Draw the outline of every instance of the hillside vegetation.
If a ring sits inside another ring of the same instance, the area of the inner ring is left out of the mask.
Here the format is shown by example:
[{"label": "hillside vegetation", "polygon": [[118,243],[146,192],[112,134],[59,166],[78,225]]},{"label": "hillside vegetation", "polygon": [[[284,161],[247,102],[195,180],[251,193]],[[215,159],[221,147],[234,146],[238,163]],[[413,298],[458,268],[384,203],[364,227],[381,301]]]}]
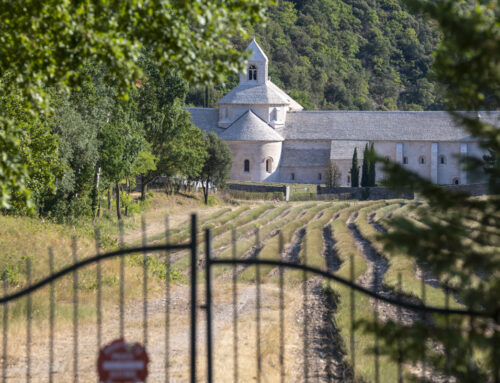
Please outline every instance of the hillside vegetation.
[{"label": "hillside vegetation", "polygon": [[[401,0],[294,0],[290,1],[279,1],[279,6],[269,7],[267,24],[256,28],[252,32],[270,60],[269,73],[273,82],[285,90],[307,109],[414,110],[439,109],[443,107],[437,93],[436,84],[428,79],[433,53],[439,41],[439,33],[422,16],[410,14]],[[235,75],[232,80],[208,90],[208,106],[215,106],[220,97],[237,84],[238,79]],[[205,105],[206,94],[205,89],[192,88],[186,102],[201,106]],[[236,48],[244,51],[249,41],[234,40]]]}]

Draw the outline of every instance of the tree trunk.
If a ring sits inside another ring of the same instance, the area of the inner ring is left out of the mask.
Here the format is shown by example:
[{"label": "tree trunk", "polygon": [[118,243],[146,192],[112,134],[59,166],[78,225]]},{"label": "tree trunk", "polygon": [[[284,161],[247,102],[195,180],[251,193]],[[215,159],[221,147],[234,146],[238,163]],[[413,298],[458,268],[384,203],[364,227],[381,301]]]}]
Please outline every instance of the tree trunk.
[{"label": "tree trunk", "polygon": [[109,212],[111,209],[111,188],[108,188],[107,195],[107,200],[108,204],[107,208]]},{"label": "tree trunk", "polygon": [[118,182],[116,184],[116,204],[117,216],[118,220],[120,220],[122,219],[120,207],[120,190]]},{"label": "tree trunk", "polygon": [[205,205],[208,205],[208,197],[209,187],[209,183],[208,179],[204,185],[202,182],[202,185],[204,196]]},{"label": "tree trunk", "polygon": [[141,175],[141,200],[144,201],[145,199],[147,184],[145,183],[145,179],[144,175]]},{"label": "tree trunk", "polygon": [[99,197],[98,202],[97,217],[100,217],[101,213],[101,201]]},{"label": "tree trunk", "polygon": [[95,218],[99,197],[99,184],[101,167],[98,167],[95,172],[94,177],[94,182],[92,194],[92,199],[91,203],[92,215],[93,219]]},{"label": "tree trunk", "polygon": [[127,181],[127,205],[125,207],[125,216],[128,217],[128,212],[130,200],[129,198],[130,196],[130,183],[131,182]]}]

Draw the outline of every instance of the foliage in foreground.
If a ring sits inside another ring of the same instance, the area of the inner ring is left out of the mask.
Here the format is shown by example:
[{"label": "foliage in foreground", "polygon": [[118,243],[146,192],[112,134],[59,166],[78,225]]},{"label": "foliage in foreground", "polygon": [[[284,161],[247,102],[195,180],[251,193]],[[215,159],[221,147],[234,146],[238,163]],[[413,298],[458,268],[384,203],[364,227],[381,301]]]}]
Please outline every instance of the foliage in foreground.
[{"label": "foliage in foreground", "polygon": [[[177,71],[184,79],[203,82],[223,81],[228,74],[236,72],[242,68],[241,53],[232,47],[231,38],[238,36],[248,37],[243,27],[262,20],[266,3],[258,0],[225,1],[213,0],[192,0],[188,2],[164,1],[118,1],[88,0],[64,3],[62,7],[59,1],[51,0],[40,3],[20,1],[1,0],[0,31],[0,74],[12,76],[12,81],[2,81],[0,85],[0,97],[9,97],[14,93],[20,97],[22,107],[27,116],[35,116],[41,111],[47,112],[50,108],[48,93],[52,87],[67,95],[72,91],[78,90],[89,78],[85,66],[106,67],[103,80],[109,85],[115,85],[119,98],[127,99],[133,89],[141,84],[144,69],[139,60],[142,50],[147,46],[154,62],[158,63],[161,74],[168,70]],[[0,123],[0,208],[10,208],[12,193],[17,193],[18,199],[29,207],[30,190],[26,183],[31,170],[21,154],[22,133],[15,116],[1,115]]]},{"label": "foliage in foreground", "polygon": [[[402,357],[404,361],[419,362],[428,341],[444,345],[450,353],[450,358],[437,355],[430,356],[428,361],[433,371],[454,377],[461,382],[482,381],[497,381],[499,377],[500,338],[497,331],[492,330],[498,323],[500,287],[500,230],[500,199],[496,196],[485,199],[472,199],[465,195],[443,189],[416,175],[406,171],[400,165],[383,160],[390,184],[399,187],[411,187],[425,197],[429,207],[418,214],[418,225],[411,219],[399,217],[389,222],[393,230],[381,238],[388,253],[396,254],[400,252],[411,254],[445,285],[455,290],[465,305],[472,310],[489,313],[489,318],[452,317],[450,331],[443,331],[438,325],[444,326],[444,321],[437,317],[435,326],[419,323],[404,328],[389,325],[383,330],[387,344],[382,350],[395,359]],[[440,81],[446,84],[446,95],[453,109],[475,111],[496,109],[500,103],[500,9],[496,0],[485,1],[459,2],[452,0],[442,0],[435,2],[417,0],[409,2],[418,9],[426,12],[438,21],[445,37],[436,56],[435,71]],[[479,138],[484,148],[493,153],[500,153],[500,129],[477,118],[477,113],[454,113],[456,120],[467,128],[473,137]],[[467,166],[474,165],[476,173],[484,171],[482,167],[487,166],[492,185],[498,185],[500,174],[499,164],[487,165],[480,159],[465,161]],[[401,352],[396,349],[395,344],[400,344]]]}]

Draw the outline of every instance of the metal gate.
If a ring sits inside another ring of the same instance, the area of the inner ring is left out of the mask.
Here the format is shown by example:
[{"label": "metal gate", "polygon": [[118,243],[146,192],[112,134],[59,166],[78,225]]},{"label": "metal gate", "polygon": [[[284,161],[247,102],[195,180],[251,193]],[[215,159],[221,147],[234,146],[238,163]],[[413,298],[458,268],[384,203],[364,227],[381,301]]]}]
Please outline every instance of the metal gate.
[{"label": "metal gate", "polygon": [[[302,343],[304,381],[309,381],[309,354],[307,301],[308,293],[307,281],[314,276],[341,284],[350,290],[350,335],[351,351],[348,362],[351,368],[350,380],[354,380],[353,371],[356,363],[355,342],[355,292],[368,296],[378,302],[382,302],[426,315],[439,314],[446,316],[457,315],[472,317],[489,317],[487,313],[444,307],[433,307],[396,297],[384,296],[368,289],[329,271],[290,261],[263,259],[222,258],[214,258],[212,254],[210,230],[204,232],[204,259],[198,258],[199,234],[196,214],[191,216],[189,242],[181,244],[171,244],[168,226],[165,234],[167,243],[156,245],[147,245],[146,228],[143,221],[143,237],[141,246],[125,248],[123,244],[123,227],[121,227],[121,245],[119,250],[101,253],[99,237],[97,233],[96,256],[78,260],[76,241],[73,245],[73,264],[55,272],[53,250],[50,250],[49,264],[50,276],[32,283],[31,262],[29,257],[26,264],[27,276],[26,287],[10,293],[5,270],[3,280],[4,294],[0,299],[0,304],[3,308],[2,325],[3,338],[2,347],[2,383],[9,380],[10,361],[8,351],[13,339],[9,338],[9,305],[22,298],[26,298],[26,336],[24,340],[14,339],[15,344],[23,343],[25,350],[25,382],[33,381],[32,370],[32,344],[33,294],[45,288],[50,289],[48,317],[49,324],[47,370],[47,380],[53,383],[55,354],[54,343],[55,329],[54,325],[56,301],[55,282],[68,275],[73,278],[73,300],[72,374],[67,374],[65,380],[77,382],[81,380],[79,374],[79,270],[90,265],[96,265],[95,307],[96,319],[96,344],[99,349],[102,345],[102,288],[103,284],[101,262],[107,259],[120,258],[119,298],[119,337],[124,338],[125,318],[125,267],[126,257],[136,254],[142,255],[142,321],[144,346],[148,348],[148,277],[151,256],[156,253],[164,254],[165,278],[165,382],[171,381],[169,370],[169,359],[171,355],[169,326],[171,322],[171,279],[169,275],[171,271],[170,253],[176,251],[188,251],[190,256],[189,277],[190,324],[189,354],[190,362],[189,380],[193,383],[198,382],[197,365],[206,358],[206,382],[214,382],[213,283],[212,273],[217,267],[228,266],[232,268],[233,304],[233,381],[242,380],[238,373],[238,312],[237,308],[238,290],[238,278],[237,267],[256,267],[255,287],[256,295],[256,335],[255,354],[256,362],[255,381],[262,382],[262,369],[260,332],[263,319],[261,315],[261,267],[271,267],[277,269],[277,281],[279,289],[279,374],[281,383],[286,381],[284,359],[286,341],[284,323],[285,305],[284,301],[285,271],[295,270],[302,273],[302,290],[304,312],[303,325],[304,329]],[[206,312],[206,330],[202,340],[197,337],[197,318],[200,309]],[[379,382],[378,332],[375,331],[374,373],[373,381]],[[200,306],[197,294],[199,284],[204,284],[205,293],[204,304]],[[205,356],[197,355],[199,341],[205,342]],[[378,322],[378,303],[374,309],[375,327]],[[401,363],[399,363],[397,381],[401,381]],[[205,273],[204,280],[198,281],[201,270]],[[494,381],[498,381],[498,371],[494,371]],[[233,247],[237,244],[233,233]],[[449,350],[445,350],[445,357],[449,357]],[[423,355],[423,365],[425,370],[425,355]]]}]

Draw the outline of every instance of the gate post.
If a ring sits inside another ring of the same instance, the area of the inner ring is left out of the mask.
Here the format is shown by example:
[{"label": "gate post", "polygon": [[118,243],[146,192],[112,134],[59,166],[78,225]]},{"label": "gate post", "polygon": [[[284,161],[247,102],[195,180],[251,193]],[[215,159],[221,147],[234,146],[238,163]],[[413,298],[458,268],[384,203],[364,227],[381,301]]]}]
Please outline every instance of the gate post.
[{"label": "gate post", "polygon": [[191,383],[196,383],[196,337],[197,333],[196,329],[197,291],[197,285],[196,287],[197,277],[196,273],[197,269],[197,217],[194,213],[191,217],[191,324],[191,369],[190,373],[191,377]]},{"label": "gate post", "polygon": [[207,342],[206,346],[207,358],[207,383],[212,383],[213,379],[212,358],[212,329],[211,306],[211,261],[211,233],[209,229],[206,229],[205,234],[205,243],[206,247],[205,252],[206,257],[205,268],[206,292],[205,306],[206,312],[206,322]]}]

